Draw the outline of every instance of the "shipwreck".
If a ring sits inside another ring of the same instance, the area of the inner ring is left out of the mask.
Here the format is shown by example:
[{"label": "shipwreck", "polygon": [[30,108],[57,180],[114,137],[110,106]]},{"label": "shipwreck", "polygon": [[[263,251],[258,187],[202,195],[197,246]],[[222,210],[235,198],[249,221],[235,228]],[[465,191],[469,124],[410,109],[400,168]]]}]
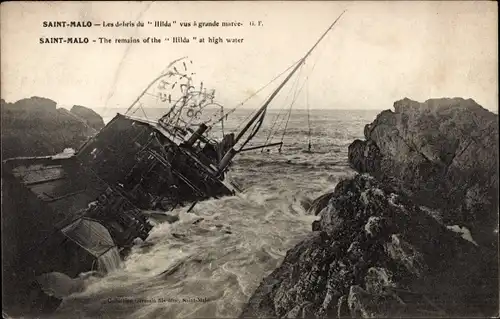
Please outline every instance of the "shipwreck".
[{"label": "shipwreck", "polygon": [[[227,176],[233,159],[239,152],[283,145],[283,141],[246,147],[261,128],[268,106],[293,75],[304,65],[305,60],[338,20],[339,16],[305,55],[284,72],[291,71],[237,133],[224,134],[224,121],[234,110],[227,112],[214,100],[215,91],[205,89],[203,82],[195,84],[188,67],[193,63],[186,58],[175,60],[158,77],[154,79],[123,114],[118,114],[74,153],[42,157],[11,158],[2,162],[2,244],[3,274],[3,310],[11,316],[53,312],[62,300],[43,289],[38,279],[41,275],[56,272],[72,277],[96,269],[106,271],[107,263],[118,255],[124,256],[136,238],[146,239],[153,226],[143,210],[169,211],[179,207],[193,207],[198,201],[232,195],[240,190]],[[152,98],[166,106],[166,111],[161,118],[154,120],[135,115],[139,110],[143,112],[146,98]],[[222,126],[222,136],[216,137],[211,131],[216,124]]]}]

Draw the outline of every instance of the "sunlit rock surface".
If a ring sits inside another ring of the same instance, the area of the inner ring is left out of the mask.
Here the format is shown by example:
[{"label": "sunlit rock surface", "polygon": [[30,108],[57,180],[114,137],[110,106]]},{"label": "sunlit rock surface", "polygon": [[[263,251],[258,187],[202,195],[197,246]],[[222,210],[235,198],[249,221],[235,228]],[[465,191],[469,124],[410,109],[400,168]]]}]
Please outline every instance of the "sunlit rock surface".
[{"label": "sunlit rock surface", "polygon": [[348,157],[350,165],[361,174],[340,182],[333,193],[326,193],[312,202],[309,211],[319,215],[320,219],[313,222],[311,235],[287,252],[282,264],[262,281],[243,309],[241,317],[325,318],[346,317],[378,318],[383,317],[477,317],[498,316],[498,117],[471,100],[456,98],[428,100],[424,104],[406,99],[394,103],[394,111],[388,110],[381,112],[372,123],[365,126],[365,140],[355,140],[349,147]]},{"label": "sunlit rock surface", "polygon": [[411,196],[414,201],[427,207],[440,210],[445,222],[467,227],[479,243],[490,244],[498,239],[494,233],[498,219],[498,115],[486,110],[471,99],[452,98],[434,99],[421,103],[407,99],[394,102],[394,111],[388,110],[381,112],[373,122],[365,127],[365,141],[355,140],[349,147],[349,162],[353,168],[362,173],[369,173],[380,180],[395,186],[401,191]]},{"label": "sunlit rock surface", "polygon": [[461,234],[449,229],[406,197],[385,186],[369,175],[360,175],[340,182],[327,206],[322,210],[318,229],[288,252],[281,266],[264,279],[252,296],[242,312],[241,317],[265,317],[308,318],[312,316],[327,317],[347,316],[368,318],[406,316],[416,317],[463,316],[490,316],[496,313],[498,306],[498,283],[497,252],[477,245],[463,238]]}]

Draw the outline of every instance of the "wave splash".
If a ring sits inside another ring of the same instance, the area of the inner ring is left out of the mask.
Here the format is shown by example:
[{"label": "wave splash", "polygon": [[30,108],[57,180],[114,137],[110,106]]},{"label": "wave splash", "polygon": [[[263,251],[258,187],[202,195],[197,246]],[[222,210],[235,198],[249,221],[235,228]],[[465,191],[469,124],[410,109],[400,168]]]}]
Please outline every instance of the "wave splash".
[{"label": "wave splash", "polygon": [[358,123],[367,122],[359,114],[334,112],[319,116],[320,126],[331,137],[313,141],[313,153],[307,155],[301,151],[307,149],[307,138],[302,131],[307,125],[307,114],[302,114],[295,123],[292,116],[290,127],[303,137],[292,136],[292,140],[287,141],[282,153],[272,150],[264,155],[259,151],[243,152],[231,169],[234,181],[248,188],[238,195],[198,203],[191,213],[186,213],[187,207],[178,209],[172,213],[179,220],[172,224],[159,221],[145,242],[138,242],[120,268],[110,272],[102,278],[86,275],[84,289],[65,298],[53,318],[92,318],[105,316],[112,318],[159,318],[226,317],[236,317],[260,282],[281,263],[287,251],[311,232],[311,224],[317,217],[307,213],[305,209],[311,200],[333,189],[339,180],[353,175],[346,162],[347,138],[363,136],[363,126]]},{"label": "wave splash", "polygon": [[121,268],[111,272],[103,278],[88,277],[84,291],[72,295],[64,300],[55,315],[62,317],[74,314],[75,309],[82,309],[82,317],[91,317],[103,312],[112,317],[117,316],[133,318],[152,318],[160,316],[171,318],[194,317],[235,317],[262,279],[279,265],[288,250],[310,232],[311,222],[317,218],[307,213],[302,204],[327,188],[335,186],[329,179],[318,180],[317,189],[310,189],[305,193],[292,184],[274,193],[263,187],[254,187],[236,196],[198,203],[192,213],[187,213],[185,207],[177,210],[179,221],[173,224],[163,223],[156,225],[147,240],[136,244]]}]

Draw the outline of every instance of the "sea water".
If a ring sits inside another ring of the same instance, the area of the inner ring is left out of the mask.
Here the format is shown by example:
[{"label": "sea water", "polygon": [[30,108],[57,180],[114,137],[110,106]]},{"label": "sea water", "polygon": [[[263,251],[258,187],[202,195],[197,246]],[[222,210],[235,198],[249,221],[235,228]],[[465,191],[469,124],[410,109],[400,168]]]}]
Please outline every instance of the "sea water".
[{"label": "sea water", "polygon": [[[307,111],[301,110],[291,115],[281,154],[273,147],[269,152],[258,150],[241,153],[235,160],[230,175],[243,188],[243,192],[233,196],[199,202],[189,214],[186,207],[176,210],[180,220],[174,224],[164,223],[157,224],[146,240],[134,246],[130,254],[121,266],[115,265],[113,259],[104,262],[115,268],[102,278],[88,277],[84,291],[67,296],[53,317],[62,318],[161,318],[236,317],[264,277],[279,266],[288,250],[303,239],[311,230],[311,224],[317,217],[307,213],[303,206],[305,202],[333,189],[338,181],[354,174],[347,164],[347,147],[355,138],[363,138],[364,125],[371,122],[379,111],[327,111],[315,110],[310,113],[312,153],[307,153],[309,131]],[[269,120],[256,138],[256,145],[265,141],[272,126],[273,114],[266,116]],[[236,117],[225,124],[226,133],[235,128],[249,114],[244,112],[236,113]],[[281,141],[281,135],[277,135],[271,142]]]}]

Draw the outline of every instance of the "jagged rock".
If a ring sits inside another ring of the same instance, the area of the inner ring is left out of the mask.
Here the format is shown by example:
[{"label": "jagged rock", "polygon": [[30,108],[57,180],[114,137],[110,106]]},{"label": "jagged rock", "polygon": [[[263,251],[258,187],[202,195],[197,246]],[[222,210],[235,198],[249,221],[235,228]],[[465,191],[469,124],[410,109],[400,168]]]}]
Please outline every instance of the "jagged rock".
[{"label": "jagged rock", "polygon": [[36,110],[41,111],[55,111],[57,103],[54,101],[46,98],[34,96],[34,97],[22,99],[17,101],[14,103],[8,103],[2,98],[1,101],[2,109],[11,110],[23,110],[32,111]]},{"label": "jagged rock", "polygon": [[307,304],[308,317],[329,318],[339,316],[383,317],[398,316],[424,317],[449,316],[494,316],[498,310],[498,267],[497,252],[487,247],[476,246],[442,224],[408,198],[387,185],[382,184],[369,175],[358,175],[353,178],[339,182],[327,206],[323,209],[317,230],[293,248],[288,251],[282,264],[262,281],[242,311],[241,317],[301,317],[303,306]]},{"label": "jagged rock", "polygon": [[313,221],[312,226],[312,231],[319,231],[321,227],[320,225],[320,221]]},{"label": "jagged rock", "polygon": [[90,109],[83,106],[75,105],[71,108],[70,112],[76,115],[82,119],[91,127],[98,131],[102,129],[105,125],[105,124],[101,116],[91,109]]},{"label": "jagged rock", "polygon": [[388,232],[390,227],[390,223],[388,219],[382,217],[372,216],[368,218],[368,220],[364,227],[365,232],[372,238],[376,238]]},{"label": "jagged rock", "polygon": [[313,203],[313,201],[311,199],[307,198],[303,198],[299,200],[300,205],[303,207],[306,212],[310,212],[310,209]]},{"label": "jagged rock", "polygon": [[350,163],[353,168],[359,172],[376,172],[380,170],[381,161],[381,157],[380,151],[376,144],[372,140],[364,141],[357,139],[349,145],[348,150],[348,158]]},{"label": "jagged rock", "polygon": [[403,302],[402,304],[395,295],[382,295],[369,293],[357,285],[350,286],[350,288],[347,300],[348,307],[350,311],[351,317],[356,318],[362,317],[363,318],[376,318],[387,317],[388,313],[392,317],[400,317],[405,311],[405,306]]},{"label": "jagged rock", "polygon": [[337,318],[343,318],[350,317],[350,311],[348,307],[348,303],[347,302],[348,300],[346,294],[338,299],[337,308]]},{"label": "jagged rock", "polygon": [[330,199],[333,195],[333,193],[326,193],[313,200],[310,206],[307,210],[309,212],[315,214],[313,215],[318,215],[327,205]]},{"label": "jagged rock", "polygon": [[375,294],[385,295],[390,294],[391,288],[395,288],[396,286],[392,279],[390,274],[388,274],[387,270],[383,268],[377,267],[372,267],[368,269],[367,274],[365,278],[365,284],[367,292]]},{"label": "jagged rock", "polygon": [[62,108],[56,108],[56,102],[49,99],[38,97],[26,98],[13,103],[7,103],[2,98],[1,103],[2,133],[1,135],[2,149],[2,159],[21,156],[38,156],[53,155],[61,152],[67,148],[78,149],[88,138],[96,133],[96,130],[88,125],[84,120],[67,110]]},{"label": "jagged rock", "polygon": [[441,211],[445,223],[468,227],[479,244],[491,244],[496,242],[497,235],[493,233],[498,223],[498,115],[483,108],[471,99],[453,98],[455,99],[432,99],[422,103],[404,99],[394,103],[394,111],[388,110],[381,112],[373,122],[365,127],[365,141],[357,140],[350,145],[348,155],[351,166],[360,173],[369,173],[385,183],[390,183],[421,205]]},{"label": "jagged rock", "polygon": [[309,302],[305,302],[296,306],[289,312],[285,315],[285,318],[310,318],[309,307],[313,304]]}]

